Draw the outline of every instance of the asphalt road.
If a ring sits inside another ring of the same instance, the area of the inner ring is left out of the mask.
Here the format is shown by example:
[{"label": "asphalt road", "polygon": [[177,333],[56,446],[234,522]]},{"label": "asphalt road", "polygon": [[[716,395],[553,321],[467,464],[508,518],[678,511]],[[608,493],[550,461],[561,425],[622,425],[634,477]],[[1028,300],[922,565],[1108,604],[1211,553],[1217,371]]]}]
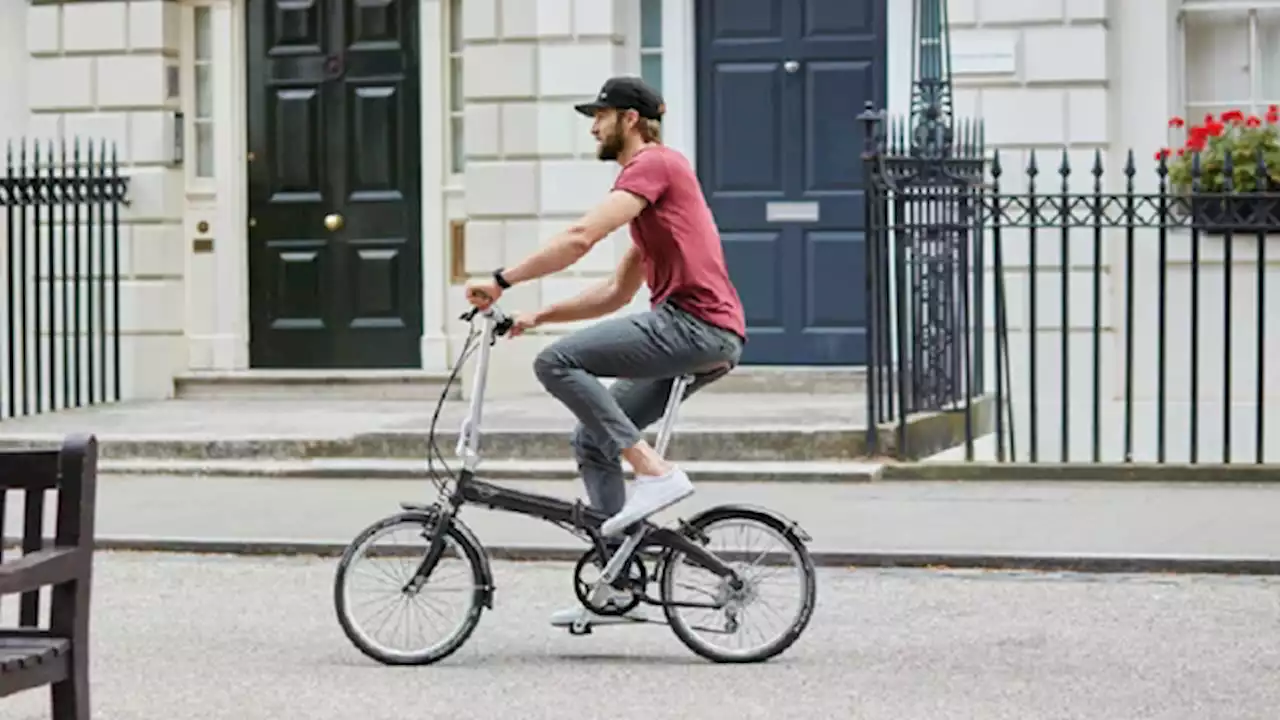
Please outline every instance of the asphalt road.
[{"label": "asphalt road", "polygon": [[[1105,576],[977,572],[826,570],[821,574],[817,612],[809,631],[789,653],[763,666],[717,666],[696,658],[662,627],[609,628],[581,639],[548,627],[546,616],[571,597],[567,565],[497,563],[498,601],[464,650],[436,667],[392,669],[368,661],[344,640],[333,616],[330,592],[334,561],[296,558],[238,558],[104,553],[97,564],[93,665],[95,718],[103,720],[390,720],[411,717],[477,720],[592,718],[666,720],[730,718],[902,720],[1099,719],[1273,719],[1280,704],[1280,648],[1275,641],[1280,611],[1280,579],[1212,576]],[[8,720],[46,720],[45,694],[39,691],[0,700],[0,716]],[[12,623],[16,603],[7,597],[2,615]]]}]

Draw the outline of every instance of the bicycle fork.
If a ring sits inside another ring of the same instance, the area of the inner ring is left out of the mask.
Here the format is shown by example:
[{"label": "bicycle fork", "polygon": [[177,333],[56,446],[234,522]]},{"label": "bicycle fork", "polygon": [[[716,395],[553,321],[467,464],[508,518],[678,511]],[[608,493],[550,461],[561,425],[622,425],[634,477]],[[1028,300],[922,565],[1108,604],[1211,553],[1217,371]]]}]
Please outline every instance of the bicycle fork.
[{"label": "bicycle fork", "polygon": [[420,564],[402,590],[405,594],[418,592],[424,584],[442,557],[445,547],[445,539],[448,533],[456,508],[452,505],[447,505],[435,513],[428,548]]}]

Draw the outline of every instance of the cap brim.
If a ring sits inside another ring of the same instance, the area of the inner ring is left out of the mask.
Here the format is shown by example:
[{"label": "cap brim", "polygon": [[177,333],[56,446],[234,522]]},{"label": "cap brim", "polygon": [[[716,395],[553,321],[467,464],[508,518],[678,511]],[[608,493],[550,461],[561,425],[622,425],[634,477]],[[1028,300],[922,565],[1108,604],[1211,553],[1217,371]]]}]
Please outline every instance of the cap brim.
[{"label": "cap brim", "polygon": [[579,113],[588,117],[592,117],[599,111],[607,107],[604,103],[596,102],[576,104],[573,108]]}]

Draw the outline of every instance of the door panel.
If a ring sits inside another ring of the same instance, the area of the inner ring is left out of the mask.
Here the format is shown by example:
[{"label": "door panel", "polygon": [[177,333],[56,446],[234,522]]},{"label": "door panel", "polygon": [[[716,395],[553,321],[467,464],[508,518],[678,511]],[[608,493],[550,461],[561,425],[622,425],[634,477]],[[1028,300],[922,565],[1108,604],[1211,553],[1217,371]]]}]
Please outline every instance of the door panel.
[{"label": "door panel", "polygon": [[715,102],[717,114],[727,117],[743,118],[742,122],[726,123],[714,139],[717,188],[727,198],[742,198],[742,193],[783,192],[781,171],[785,161],[781,141],[784,115],[783,88],[777,70],[777,63],[726,63],[718,68],[715,86]]},{"label": "door panel", "polygon": [[[417,53],[417,3],[410,0],[251,0],[248,4],[250,196],[251,363],[257,367],[328,368],[420,367],[419,340],[422,325],[420,219]],[[327,215],[340,219],[335,227],[326,226]]]},{"label": "door panel", "polygon": [[730,272],[746,306],[749,339],[743,361],[754,364],[848,365],[865,362],[865,292],[861,128],[856,118],[868,100],[882,107],[885,101],[885,0],[702,0],[698,6],[699,167],[701,179],[722,233]]}]

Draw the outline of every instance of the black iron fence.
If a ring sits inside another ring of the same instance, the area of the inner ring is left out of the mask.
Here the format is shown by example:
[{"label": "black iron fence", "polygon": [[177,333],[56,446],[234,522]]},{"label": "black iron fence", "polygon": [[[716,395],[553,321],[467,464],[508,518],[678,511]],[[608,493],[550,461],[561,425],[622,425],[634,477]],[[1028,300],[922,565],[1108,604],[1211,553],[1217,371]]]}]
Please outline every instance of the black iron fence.
[{"label": "black iron fence", "polygon": [[[964,458],[1032,462],[1266,463],[1280,461],[1280,426],[1268,414],[1280,402],[1280,295],[1268,290],[1280,268],[1280,222],[1280,161],[1260,153],[1243,170],[1239,157],[1162,157],[1066,152],[984,152],[980,127],[959,126],[947,153],[919,152],[910,127],[875,113],[866,113],[867,255],[870,331],[868,413],[873,423],[898,429],[897,454],[909,451],[907,427],[921,413],[947,412],[964,414]],[[991,427],[977,427],[982,403],[995,404]]]},{"label": "black iron fence", "polygon": [[120,211],[126,200],[127,180],[121,176],[114,146],[103,141],[70,140],[55,142],[8,142],[0,185],[0,221],[7,293],[1,314],[4,324],[0,354],[0,417],[8,418],[117,400],[120,396]]}]

